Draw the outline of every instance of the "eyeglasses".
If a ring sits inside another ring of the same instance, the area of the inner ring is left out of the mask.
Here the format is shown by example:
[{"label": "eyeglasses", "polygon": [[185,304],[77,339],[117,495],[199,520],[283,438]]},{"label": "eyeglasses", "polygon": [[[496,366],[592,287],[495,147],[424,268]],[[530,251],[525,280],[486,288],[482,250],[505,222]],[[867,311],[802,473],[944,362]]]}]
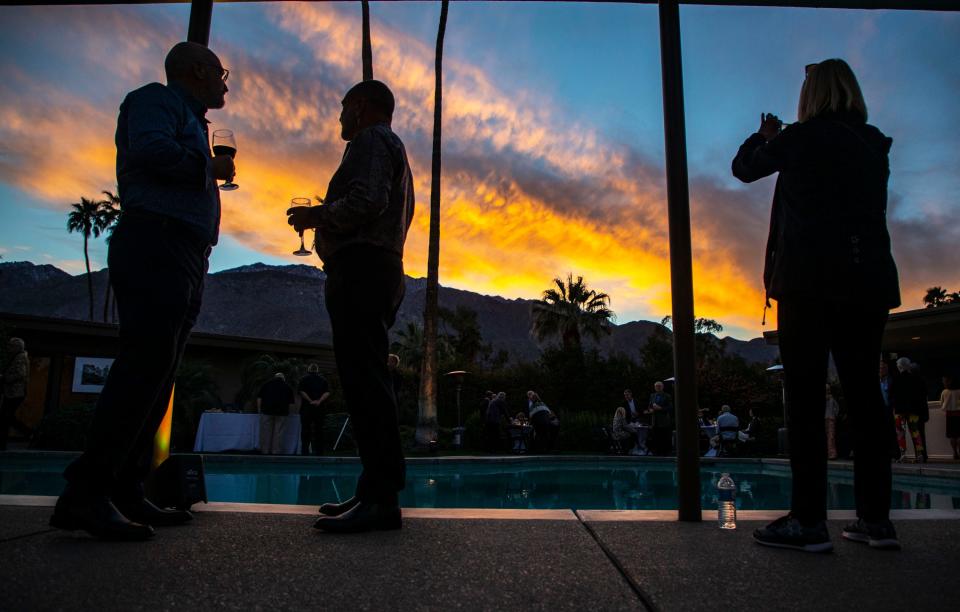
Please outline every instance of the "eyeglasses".
[{"label": "eyeglasses", "polygon": [[221,66],[210,63],[202,63],[203,65],[213,67],[221,71],[220,79],[224,82],[226,82],[229,76],[230,71],[227,69]]}]

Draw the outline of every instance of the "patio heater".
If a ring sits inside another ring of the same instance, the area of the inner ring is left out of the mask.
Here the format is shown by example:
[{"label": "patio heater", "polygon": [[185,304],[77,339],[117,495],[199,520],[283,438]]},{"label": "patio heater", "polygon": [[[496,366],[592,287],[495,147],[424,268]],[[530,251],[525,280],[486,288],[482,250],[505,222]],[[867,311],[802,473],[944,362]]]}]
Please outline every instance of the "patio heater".
[{"label": "patio heater", "polygon": [[464,376],[470,372],[458,370],[445,373],[444,376],[452,377],[456,383],[457,426],[453,430],[453,446],[457,449],[461,449],[463,445],[463,434],[465,430],[461,423],[461,395],[463,380]]},{"label": "patio heater", "polygon": [[775,372],[780,375],[783,415],[783,426],[778,429],[778,454],[784,456],[789,455],[789,445],[787,423],[786,405],[785,388],[783,378],[783,368],[782,364],[777,364],[766,369],[769,372]]}]

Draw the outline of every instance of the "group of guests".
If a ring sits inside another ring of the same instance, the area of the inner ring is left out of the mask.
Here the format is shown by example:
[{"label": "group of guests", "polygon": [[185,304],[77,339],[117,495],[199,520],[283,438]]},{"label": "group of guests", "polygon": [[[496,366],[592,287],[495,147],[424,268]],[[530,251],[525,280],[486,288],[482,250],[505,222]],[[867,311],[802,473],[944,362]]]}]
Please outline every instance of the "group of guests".
[{"label": "group of guests", "polygon": [[645,451],[655,455],[668,455],[672,452],[673,432],[675,426],[674,409],[671,394],[664,392],[664,383],[658,380],[654,385],[654,391],[650,394],[647,402],[641,405],[634,397],[631,388],[623,391],[624,404],[618,407],[615,412],[611,429],[611,437],[619,444],[623,445],[632,439],[638,441],[637,432],[640,427],[648,427]]},{"label": "group of guests", "polygon": [[503,439],[511,439],[514,452],[524,452],[529,448],[536,452],[552,452],[556,449],[560,428],[560,418],[546,405],[535,391],[531,390],[527,392],[524,409],[514,414],[507,403],[507,396],[505,392],[487,391],[479,404],[479,413],[484,426],[484,446],[487,451],[493,453],[500,452],[504,446]]},{"label": "group of guests", "polygon": [[[926,437],[926,424],[930,419],[926,385],[919,371],[919,366],[907,357],[901,357],[895,361],[896,373],[892,375],[889,365],[881,359],[879,366],[880,389],[885,407],[893,414],[896,434],[896,448],[892,450],[897,461],[903,461],[906,454],[906,438],[909,432],[914,448],[916,460],[922,463],[928,461],[928,447]],[[954,459],[960,459],[960,449],[957,444],[960,437],[960,393],[952,376],[947,375],[942,377],[943,389],[940,398],[940,408],[945,413],[946,429],[946,436],[950,441]]]},{"label": "group of guests", "polygon": [[330,396],[329,384],[319,372],[318,364],[310,364],[304,377],[299,381],[296,391],[287,383],[285,374],[278,372],[260,387],[256,400],[257,410],[260,416],[260,454],[283,454],[283,440],[286,434],[290,412],[294,408],[297,397],[300,401],[299,415],[301,426],[301,454],[306,455],[312,454],[319,455],[324,454],[323,425],[326,412],[325,404]]}]

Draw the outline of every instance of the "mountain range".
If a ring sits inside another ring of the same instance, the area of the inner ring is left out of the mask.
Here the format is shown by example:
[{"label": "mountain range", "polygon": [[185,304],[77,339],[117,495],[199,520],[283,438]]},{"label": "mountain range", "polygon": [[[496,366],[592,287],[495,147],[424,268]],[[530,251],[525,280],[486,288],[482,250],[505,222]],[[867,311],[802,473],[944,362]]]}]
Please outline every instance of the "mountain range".
[{"label": "mountain range", "polygon": [[[328,344],[331,340],[330,324],[324,305],[325,275],[320,269],[305,265],[274,266],[257,263],[207,274],[203,307],[195,330],[225,335]],[[28,262],[0,262],[0,312],[80,320],[88,318],[89,299],[85,274],[74,276],[49,264],[38,265]],[[439,294],[439,306],[452,309],[462,305],[475,311],[484,341],[492,345],[494,351],[507,350],[512,361],[536,360],[542,348],[530,334],[532,300],[502,298],[441,286]],[[663,326],[649,321],[635,321],[613,326],[611,334],[597,343],[586,342],[588,348],[596,348],[603,354],[622,353],[634,359],[651,334]],[[404,328],[408,322],[421,322],[427,279],[407,277],[405,298],[393,331]],[[771,363],[777,355],[777,348],[765,344],[761,337],[746,342],[728,336],[725,340],[725,351],[741,356],[749,362]],[[95,320],[102,321],[107,277],[107,270],[92,272]]]}]

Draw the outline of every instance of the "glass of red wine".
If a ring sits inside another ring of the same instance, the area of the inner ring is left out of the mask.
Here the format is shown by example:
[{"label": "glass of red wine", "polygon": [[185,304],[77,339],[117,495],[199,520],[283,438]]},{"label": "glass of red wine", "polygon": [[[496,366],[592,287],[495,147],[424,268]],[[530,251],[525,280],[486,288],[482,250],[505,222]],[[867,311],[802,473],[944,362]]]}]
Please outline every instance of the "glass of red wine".
[{"label": "glass of red wine", "polygon": [[[235,158],[237,149],[235,137],[232,130],[224,129],[220,129],[213,132],[213,151],[214,155],[228,155],[232,158]],[[220,190],[229,191],[235,190],[240,187],[233,182],[233,176],[220,186]]]},{"label": "glass of red wine", "polygon": [[[309,256],[313,252],[305,248],[304,239],[304,231],[299,231],[300,241],[300,248],[292,253],[293,254],[299,256]],[[290,203],[291,207],[311,207],[311,199],[299,197],[297,198],[293,198]]]}]

